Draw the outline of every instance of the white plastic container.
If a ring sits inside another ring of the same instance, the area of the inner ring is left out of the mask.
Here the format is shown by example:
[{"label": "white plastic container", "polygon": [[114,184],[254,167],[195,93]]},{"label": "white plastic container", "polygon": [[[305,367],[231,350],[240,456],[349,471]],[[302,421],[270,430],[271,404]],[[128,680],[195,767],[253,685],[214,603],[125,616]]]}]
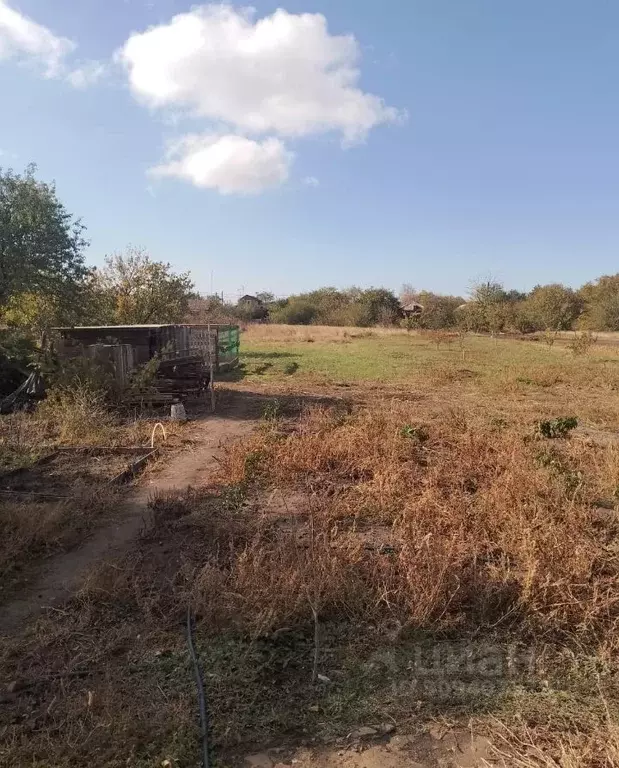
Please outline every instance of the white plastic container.
[{"label": "white plastic container", "polygon": [[171,405],[171,410],[170,417],[172,421],[186,421],[187,419],[185,408],[183,403],[175,403]]}]

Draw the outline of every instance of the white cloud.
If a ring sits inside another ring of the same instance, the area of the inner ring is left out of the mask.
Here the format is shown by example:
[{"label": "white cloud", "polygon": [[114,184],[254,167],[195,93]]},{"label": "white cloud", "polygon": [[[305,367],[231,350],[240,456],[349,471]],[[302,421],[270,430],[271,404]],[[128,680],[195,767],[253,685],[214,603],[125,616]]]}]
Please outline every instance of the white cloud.
[{"label": "white cloud", "polygon": [[303,183],[307,186],[315,188],[319,186],[320,184],[319,179],[314,176],[307,176],[303,178]]},{"label": "white cloud", "polygon": [[12,58],[34,62],[42,67],[44,75],[49,78],[56,77],[62,74],[66,57],[75,49],[75,44],[68,38],[55,35],[51,30],[10,7],[4,0],[0,0],[0,60]]},{"label": "white cloud", "polygon": [[66,77],[67,81],[74,87],[80,89],[86,88],[94,84],[103,78],[107,72],[106,66],[102,63],[98,61],[87,61],[82,63],[77,67],[69,72]]},{"label": "white cloud", "polygon": [[131,35],[115,57],[126,67],[131,89],[135,96],[152,107],[182,107],[214,123],[221,122],[247,134],[271,133],[286,137],[297,137],[332,131],[340,132],[347,143],[362,140],[373,126],[397,120],[400,114],[377,96],[363,91],[358,87],[360,46],[352,35],[331,35],[322,14],[293,14],[281,9],[257,21],[252,10],[238,11],[228,5],[203,5],[172,18],[170,22]]},{"label": "white cloud", "polygon": [[198,187],[215,189],[224,194],[240,193],[245,194],[257,193],[280,184],[287,180],[293,156],[279,139],[269,137],[263,141],[255,141],[239,135],[188,135],[169,147],[166,163],[151,169],[151,175],[177,177],[189,181]]},{"label": "white cloud", "polygon": [[0,0],[0,60],[11,59],[30,63],[40,67],[45,77],[50,78],[64,77],[72,86],[81,89],[88,87],[101,79],[108,70],[103,63],[91,60],[80,62],[71,69],[68,60],[76,49],[76,44],[70,39],[56,35],[51,30],[26,16],[8,5],[4,0]]}]

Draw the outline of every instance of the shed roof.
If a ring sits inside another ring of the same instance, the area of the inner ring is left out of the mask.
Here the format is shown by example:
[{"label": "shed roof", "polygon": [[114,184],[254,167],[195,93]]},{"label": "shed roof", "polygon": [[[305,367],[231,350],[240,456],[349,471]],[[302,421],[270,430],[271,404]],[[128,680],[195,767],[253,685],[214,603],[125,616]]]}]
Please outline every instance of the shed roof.
[{"label": "shed roof", "polygon": [[238,303],[255,303],[262,304],[262,301],[257,297],[252,295],[246,294],[241,297],[238,301]]},{"label": "shed roof", "polygon": [[131,324],[127,325],[94,326],[78,326],[56,327],[51,330],[58,331],[87,330],[93,330],[102,331],[107,330],[111,331],[121,329],[125,330],[127,329],[154,328],[173,327],[175,324]]}]

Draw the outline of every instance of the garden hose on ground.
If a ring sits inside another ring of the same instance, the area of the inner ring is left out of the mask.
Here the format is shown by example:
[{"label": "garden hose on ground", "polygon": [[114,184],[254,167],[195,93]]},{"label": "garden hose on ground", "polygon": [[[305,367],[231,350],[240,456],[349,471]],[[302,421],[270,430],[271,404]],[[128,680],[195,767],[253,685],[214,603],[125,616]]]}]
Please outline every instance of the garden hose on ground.
[{"label": "garden hose on ground", "polygon": [[193,625],[192,621],[191,606],[187,607],[187,640],[194,671],[194,675],[198,693],[201,733],[202,759],[203,768],[209,768],[208,731],[208,719],[206,701],[202,674],[196,653],[193,640]]}]

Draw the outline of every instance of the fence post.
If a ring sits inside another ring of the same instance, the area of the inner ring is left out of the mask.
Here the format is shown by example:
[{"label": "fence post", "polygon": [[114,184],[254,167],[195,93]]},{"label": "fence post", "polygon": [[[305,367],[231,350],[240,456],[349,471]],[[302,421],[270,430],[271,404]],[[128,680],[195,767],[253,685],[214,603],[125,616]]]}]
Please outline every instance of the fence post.
[{"label": "fence post", "polygon": [[[207,329],[209,341],[208,343],[209,353],[209,372],[211,395],[211,412],[215,411],[216,402],[215,402],[214,379],[214,372],[212,348],[211,326],[208,323]],[[218,347],[218,339],[216,334],[215,343],[215,351]],[[217,334],[217,329],[215,329],[215,333]]]}]

